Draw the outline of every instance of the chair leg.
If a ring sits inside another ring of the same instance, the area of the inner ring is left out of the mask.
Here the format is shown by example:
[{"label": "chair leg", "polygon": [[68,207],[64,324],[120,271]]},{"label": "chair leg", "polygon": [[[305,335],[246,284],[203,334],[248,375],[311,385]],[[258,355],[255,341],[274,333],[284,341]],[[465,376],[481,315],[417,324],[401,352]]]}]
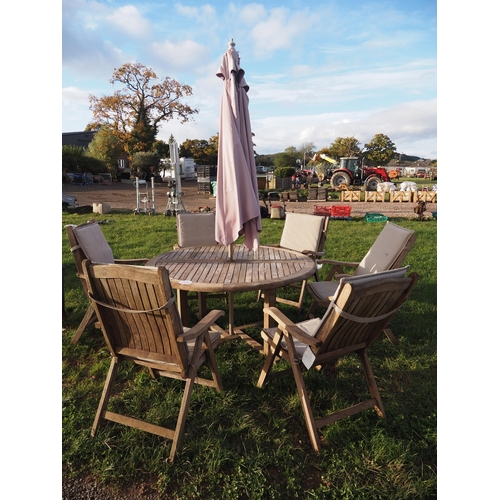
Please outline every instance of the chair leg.
[{"label": "chair leg", "polygon": [[75,334],[71,340],[71,344],[75,344],[79,341],[82,334],[90,323],[97,321],[97,317],[95,314],[94,308],[90,305],[81,322],[79,327]]},{"label": "chair leg", "polygon": [[194,381],[196,374],[195,368],[190,367],[189,377],[186,380],[186,384],[180,408],[176,427],[172,443],[170,455],[168,460],[171,464],[174,461],[175,455],[180,446],[184,431],[190,400],[194,385]]},{"label": "chair leg", "polygon": [[300,367],[300,363],[293,362],[297,357],[293,343],[293,340],[287,341],[287,345],[290,357],[292,370],[295,380],[305,419],[306,425],[313,448],[317,453],[321,449],[319,436],[317,430],[317,428],[308,396],[303,377]]},{"label": "chair leg", "polygon": [[399,343],[399,341],[392,332],[393,331],[389,328],[386,328],[383,332],[391,343],[394,345],[398,345]]},{"label": "chair leg", "polygon": [[315,311],[317,307],[317,303],[313,300],[313,301],[308,311],[307,311],[305,319],[310,319],[314,318],[314,311]]},{"label": "chair leg", "polygon": [[208,339],[205,343],[206,355],[208,364],[212,373],[212,377],[215,383],[215,387],[218,392],[221,392],[222,388],[222,379],[218,367],[215,357],[214,349],[211,341],[209,335],[207,335]]},{"label": "chair leg", "polygon": [[97,430],[102,420],[108,404],[111,392],[118,366],[118,359],[113,356],[111,363],[106,379],[102,394],[91,432],[91,436],[94,437]]},{"label": "chair leg", "polygon": [[372,370],[366,350],[364,350],[359,354],[361,359],[361,360],[370,392],[371,396],[376,400],[375,412],[382,418],[386,419],[386,414]]},{"label": "chair leg", "polygon": [[299,310],[303,307],[302,306],[306,290],[307,280],[304,280],[301,287],[300,294],[298,302],[298,306],[297,306]]},{"label": "chair leg", "polygon": [[280,347],[279,346],[282,339],[283,333],[276,333],[272,341],[268,340],[270,339],[264,340],[264,351],[266,355],[266,359],[257,383],[257,387],[261,388],[267,379],[272,369],[275,360],[280,351]]}]

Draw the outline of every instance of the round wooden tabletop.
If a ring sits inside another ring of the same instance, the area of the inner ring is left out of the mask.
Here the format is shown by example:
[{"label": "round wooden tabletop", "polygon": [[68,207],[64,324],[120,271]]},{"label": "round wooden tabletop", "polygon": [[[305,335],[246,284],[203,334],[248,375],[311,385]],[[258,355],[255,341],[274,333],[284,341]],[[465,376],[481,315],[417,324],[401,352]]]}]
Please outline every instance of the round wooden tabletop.
[{"label": "round wooden tabletop", "polygon": [[215,245],[206,247],[191,247],[174,250],[158,255],[147,262],[147,266],[157,266],[164,265],[168,270],[172,287],[180,290],[202,292],[236,292],[274,289],[301,281],[308,278],[316,272],[316,264],[314,259],[302,253],[277,247],[267,246],[260,246],[257,252],[249,251],[242,245],[233,245],[233,260],[229,259],[227,247],[223,245]]}]

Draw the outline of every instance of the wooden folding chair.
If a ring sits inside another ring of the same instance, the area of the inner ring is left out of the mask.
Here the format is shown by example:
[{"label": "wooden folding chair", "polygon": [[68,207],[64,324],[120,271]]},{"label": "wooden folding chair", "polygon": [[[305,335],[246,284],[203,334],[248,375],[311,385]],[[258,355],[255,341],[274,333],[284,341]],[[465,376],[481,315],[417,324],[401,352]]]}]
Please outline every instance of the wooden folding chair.
[{"label": "wooden folding chair", "polygon": [[[287,213],[281,239],[279,245],[272,245],[296,251],[309,255],[312,259],[316,260],[325,255],[324,249],[329,222],[329,217],[306,214],[292,213]],[[299,290],[299,297],[295,300],[277,296],[275,301],[296,307],[300,309],[302,306],[308,279],[296,284],[288,285],[288,287]],[[314,276],[317,281],[319,279],[317,271]],[[258,301],[261,297],[261,291],[258,292]]]},{"label": "wooden folding chair", "polygon": [[[269,378],[286,375],[292,370],[294,376],[308,431],[314,451],[320,451],[320,444],[318,429],[336,421],[374,407],[378,415],[385,419],[385,412],[367,354],[367,350],[381,334],[407,298],[419,278],[415,272],[405,278],[406,268],[370,275],[341,279],[339,286],[324,316],[295,324],[276,308],[264,309],[279,325],[275,328],[262,330],[262,337],[268,346],[266,359],[257,384],[260,388]],[[340,358],[354,353],[360,358],[370,395],[369,399],[322,417],[315,418],[307,392],[302,372],[334,361]],[[272,373],[277,355],[291,364],[289,369]]]},{"label": "wooden folding chair", "polygon": [[[383,229],[361,262],[346,262],[328,259],[320,259],[317,263],[326,266],[332,266],[325,280],[307,283],[306,289],[311,296],[313,300],[305,318],[312,318],[317,307],[328,307],[330,302],[338,287],[340,278],[350,276],[360,276],[398,268],[402,266],[405,259],[415,243],[416,237],[413,231],[387,221]],[[389,328],[385,333],[391,342],[397,345],[397,340]],[[345,268],[355,269],[352,274],[345,274]]]},{"label": "wooden folding chair", "polygon": [[[177,214],[176,218],[177,234],[178,240],[173,249],[203,246],[210,246],[219,244],[215,239],[215,212],[182,212]],[[198,317],[203,317],[207,311],[207,293],[203,292],[199,292],[194,296],[188,295],[188,300],[194,299],[198,299]],[[227,295],[223,293],[211,293],[210,298],[223,298],[227,300]]]},{"label": "wooden folding chair", "polygon": [[[225,314],[221,310],[213,310],[191,328],[183,327],[176,304],[167,269],[163,266],[151,267],[111,264],[94,264],[85,259],[83,266],[88,292],[98,319],[111,356],[111,363],[91,432],[93,437],[104,419],[132,427],[170,439],[172,443],[169,460],[173,461],[182,439],[192,391],[195,383],[212,387],[219,391],[223,388],[213,349],[218,344],[220,333],[209,331],[216,320]],[[133,417],[111,412],[107,408],[119,362],[128,361],[146,367],[154,377],[161,376],[182,380],[185,386],[176,425],[173,429],[146,422]],[[198,369],[207,360],[213,379],[198,377]]]},{"label": "wooden folding chair", "polygon": [[[127,259],[115,260],[111,249],[103,234],[99,224],[95,222],[81,224],[77,226],[73,225],[67,225],[66,229],[71,251],[73,255],[77,271],[77,275],[80,279],[84,290],[87,294],[87,284],[83,274],[83,269],[82,264],[85,259],[101,263],[141,264],[145,264],[148,259]],[[95,323],[96,317],[93,307],[90,305],[76,332],[71,341],[72,344],[76,344],[79,340],[84,331],[91,323]]]}]

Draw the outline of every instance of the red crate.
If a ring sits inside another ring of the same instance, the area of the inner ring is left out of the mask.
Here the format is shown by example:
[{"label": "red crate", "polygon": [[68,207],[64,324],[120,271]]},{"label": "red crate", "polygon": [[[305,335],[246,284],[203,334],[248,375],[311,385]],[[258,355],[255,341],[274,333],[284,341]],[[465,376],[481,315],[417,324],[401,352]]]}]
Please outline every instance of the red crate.
[{"label": "red crate", "polygon": [[329,216],[330,214],[330,207],[326,206],[319,206],[315,205],[314,208],[313,214],[316,215],[320,215]]},{"label": "red crate", "polygon": [[333,205],[332,207],[331,205],[331,214],[329,214],[333,217],[350,217],[351,211],[351,206],[347,205],[348,206],[337,206]]}]

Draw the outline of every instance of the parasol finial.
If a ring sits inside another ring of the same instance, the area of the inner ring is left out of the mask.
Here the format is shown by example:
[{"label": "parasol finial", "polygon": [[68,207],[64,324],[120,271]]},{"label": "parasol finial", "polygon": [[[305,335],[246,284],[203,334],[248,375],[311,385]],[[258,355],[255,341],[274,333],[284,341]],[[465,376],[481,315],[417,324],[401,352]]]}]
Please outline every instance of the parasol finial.
[{"label": "parasol finial", "polygon": [[232,38],[231,38],[229,43],[228,44],[228,50],[234,50],[235,44]]}]

